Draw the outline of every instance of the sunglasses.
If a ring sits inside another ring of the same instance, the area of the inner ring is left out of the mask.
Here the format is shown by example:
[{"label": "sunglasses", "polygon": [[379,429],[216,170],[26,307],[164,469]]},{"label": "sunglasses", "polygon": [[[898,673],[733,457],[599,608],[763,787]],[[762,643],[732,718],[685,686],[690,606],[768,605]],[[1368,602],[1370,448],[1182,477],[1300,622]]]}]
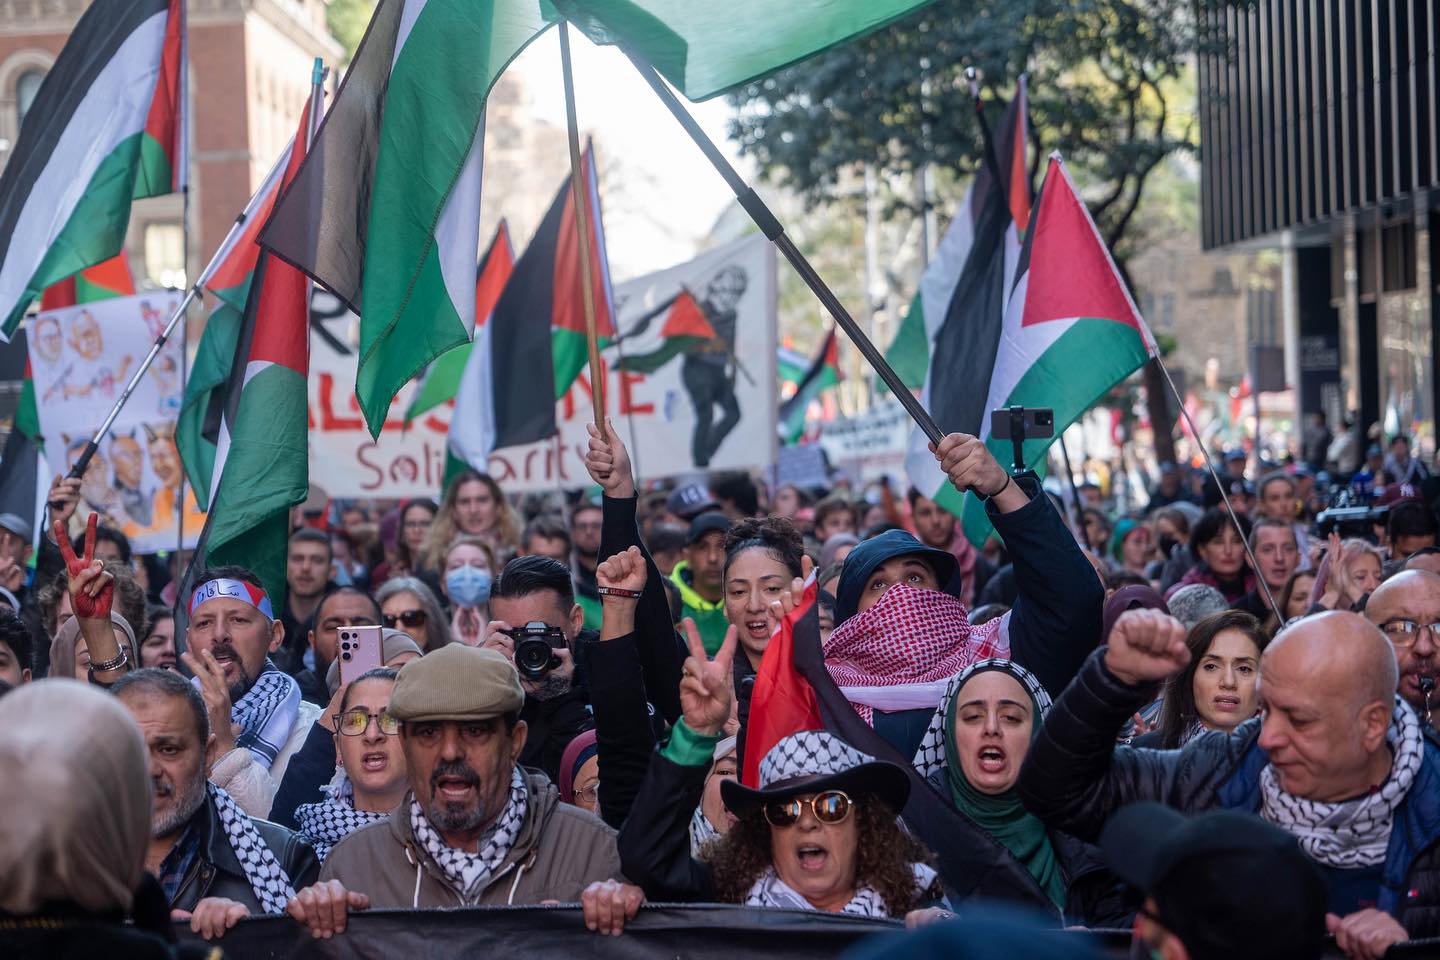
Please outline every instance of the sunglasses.
[{"label": "sunglasses", "polygon": [[375,720],[380,732],[388,737],[398,735],[399,722],[385,710],[374,715],[363,708],[354,708],[340,715],[338,726],[338,731],[344,736],[361,736],[369,729],[371,719]]},{"label": "sunglasses", "polygon": [[399,624],[408,627],[423,627],[427,621],[426,611],[417,609],[401,611],[397,614],[385,614],[382,619],[387,628],[395,629]]},{"label": "sunglasses", "polygon": [[800,818],[805,808],[809,808],[817,821],[823,824],[837,824],[843,822],[851,813],[853,802],[847,794],[839,790],[832,790],[819,793],[810,798],[795,798],[768,802],[763,809],[765,818],[772,826],[781,828],[793,826]]}]

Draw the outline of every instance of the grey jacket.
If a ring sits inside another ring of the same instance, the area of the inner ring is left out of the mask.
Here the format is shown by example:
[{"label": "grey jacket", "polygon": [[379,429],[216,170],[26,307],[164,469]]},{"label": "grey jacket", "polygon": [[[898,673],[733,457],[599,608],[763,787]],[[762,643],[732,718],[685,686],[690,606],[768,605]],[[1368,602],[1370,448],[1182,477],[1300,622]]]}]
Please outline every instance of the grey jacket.
[{"label": "grey jacket", "polygon": [[525,818],[511,852],[474,899],[466,899],[449,884],[437,864],[414,837],[409,820],[410,793],[387,819],[356,830],[332,849],[323,865],[320,880],[339,879],[347,889],[369,895],[372,908],[425,908],[535,904],[549,900],[573,904],[590,882],[621,877],[615,832],[591,813],[560,802],[558,790],[542,773],[525,770],[530,795]]}]

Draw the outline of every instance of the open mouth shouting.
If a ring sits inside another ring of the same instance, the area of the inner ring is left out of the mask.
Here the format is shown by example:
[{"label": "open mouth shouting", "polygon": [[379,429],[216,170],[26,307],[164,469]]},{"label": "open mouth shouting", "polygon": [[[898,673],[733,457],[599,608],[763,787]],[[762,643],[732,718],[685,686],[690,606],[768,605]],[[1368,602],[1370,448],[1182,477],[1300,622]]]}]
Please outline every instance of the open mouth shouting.
[{"label": "open mouth shouting", "polygon": [[767,640],[771,634],[771,626],[767,617],[759,618],[747,618],[743,623],[743,628],[752,640]]},{"label": "open mouth shouting", "polygon": [[978,764],[981,771],[989,773],[999,773],[1005,769],[1007,757],[1003,748],[997,745],[989,745],[981,748],[978,754]]},{"label": "open mouth shouting", "polygon": [[361,761],[362,769],[367,772],[378,772],[387,769],[389,764],[389,758],[387,753],[383,751],[373,751],[362,754]]},{"label": "open mouth shouting", "polygon": [[817,873],[824,870],[830,859],[830,853],[825,847],[814,843],[807,843],[799,846],[796,850],[796,858],[801,869],[806,872]]}]

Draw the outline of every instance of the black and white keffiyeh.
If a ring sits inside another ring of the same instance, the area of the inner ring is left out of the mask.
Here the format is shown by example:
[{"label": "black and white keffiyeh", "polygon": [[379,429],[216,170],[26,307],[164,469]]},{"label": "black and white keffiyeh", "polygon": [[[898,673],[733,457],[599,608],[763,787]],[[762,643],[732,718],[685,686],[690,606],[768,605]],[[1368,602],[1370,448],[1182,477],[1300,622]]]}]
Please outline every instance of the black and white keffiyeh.
[{"label": "black and white keffiyeh", "polygon": [[473,900],[510,853],[525,819],[528,802],[528,787],[519,766],[512,769],[510,796],[506,806],[497,820],[480,838],[478,852],[474,854],[448,846],[430,823],[419,803],[412,795],[410,802],[411,826],[416,839],[435,861],[451,886],[467,901]]},{"label": "black and white keffiyeh", "polygon": [[702,806],[697,806],[692,816],[689,828],[690,847],[692,856],[698,856],[706,845],[718,839],[722,836],[710,822],[704,811]]},{"label": "black and white keffiyeh", "polygon": [[264,669],[248,692],[232,706],[232,721],[242,727],[242,732],[236,741],[236,745],[250,750],[267,769],[274,764],[279,751],[289,738],[297,720],[302,697],[299,686],[294,679],[267,660]]},{"label": "black and white keffiyeh", "polygon": [[[774,868],[770,866],[752,886],[743,905],[777,909],[816,910],[804,897],[780,879]],[[844,914],[877,918],[892,917],[879,893],[868,886],[857,890],[854,897],[839,911]],[[916,883],[916,890],[922,892],[929,889],[937,877],[936,871],[924,864],[912,864]]]},{"label": "black and white keffiyeh", "polygon": [[1352,869],[1378,865],[1385,861],[1396,808],[1405,799],[1423,760],[1424,743],[1419,721],[1413,709],[1398,697],[1387,737],[1394,758],[1391,773],[1378,790],[1356,799],[1332,804],[1299,798],[1282,791],[1272,765],[1262,771],[1262,816],[1296,838],[1303,851],[1316,861],[1335,868]]},{"label": "black and white keffiyeh", "polygon": [[241,810],[224,790],[211,783],[206,785],[228,840],[265,914],[282,914],[285,906],[295,895],[290,879],[247,815]]},{"label": "black and white keffiyeh", "polygon": [[325,801],[301,805],[295,809],[301,837],[309,842],[315,850],[317,858],[323,863],[333,846],[355,831],[365,826],[388,818],[389,814],[356,810],[353,800],[353,785],[343,775],[338,785],[324,788],[327,795]]}]

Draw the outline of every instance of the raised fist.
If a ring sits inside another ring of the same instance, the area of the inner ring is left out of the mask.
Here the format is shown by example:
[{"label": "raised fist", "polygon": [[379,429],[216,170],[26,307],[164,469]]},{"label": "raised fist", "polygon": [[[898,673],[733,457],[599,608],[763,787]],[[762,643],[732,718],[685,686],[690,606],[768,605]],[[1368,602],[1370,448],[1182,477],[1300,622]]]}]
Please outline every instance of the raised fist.
[{"label": "raised fist", "polygon": [[1121,681],[1133,686],[1138,686],[1161,681],[1185,668],[1190,660],[1189,650],[1185,643],[1187,632],[1182,622],[1164,612],[1148,609],[1128,610],[1118,618],[1110,634],[1104,664]]},{"label": "raised fist", "polygon": [[601,587],[622,589],[637,592],[642,591],[647,581],[648,570],[638,546],[631,546],[626,550],[616,554],[599,564],[596,570],[597,583]]}]

